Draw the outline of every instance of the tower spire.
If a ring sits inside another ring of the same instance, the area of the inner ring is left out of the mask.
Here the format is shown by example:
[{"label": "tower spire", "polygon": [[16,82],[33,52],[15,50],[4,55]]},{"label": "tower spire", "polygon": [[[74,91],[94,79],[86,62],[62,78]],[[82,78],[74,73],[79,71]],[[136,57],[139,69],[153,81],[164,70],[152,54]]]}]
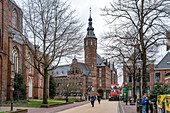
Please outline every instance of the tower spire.
[{"label": "tower spire", "polygon": [[89,21],[88,25],[86,38],[91,37],[95,37],[94,30],[93,26],[92,28],[92,24],[91,11],[91,6],[90,8],[90,16],[88,20]]}]

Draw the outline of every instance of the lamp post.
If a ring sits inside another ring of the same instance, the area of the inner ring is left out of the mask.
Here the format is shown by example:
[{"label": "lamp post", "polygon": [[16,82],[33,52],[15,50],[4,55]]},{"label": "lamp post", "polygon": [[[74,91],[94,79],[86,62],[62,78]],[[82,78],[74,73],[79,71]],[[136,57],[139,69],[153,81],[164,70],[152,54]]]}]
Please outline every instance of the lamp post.
[{"label": "lamp post", "polygon": [[138,75],[139,83],[139,103],[140,101],[139,105],[139,109],[140,113],[142,113],[142,107],[141,102],[142,104],[141,91],[141,72],[142,64],[142,60],[138,60],[137,62],[138,66],[139,76]]},{"label": "lamp post", "polygon": [[66,98],[66,102],[68,102],[68,90],[69,84],[67,84],[67,93]]},{"label": "lamp post", "polygon": [[12,92],[11,99],[11,111],[13,111],[13,97],[14,85],[14,81],[15,75],[14,71],[12,71],[10,76],[11,76],[12,85],[11,92]]},{"label": "lamp post", "polygon": [[128,92],[127,94],[128,91],[127,86],[127,82],[125,82],[126,92],[126,104],[127,106],[128,98],[127,100],[128,96]]}]

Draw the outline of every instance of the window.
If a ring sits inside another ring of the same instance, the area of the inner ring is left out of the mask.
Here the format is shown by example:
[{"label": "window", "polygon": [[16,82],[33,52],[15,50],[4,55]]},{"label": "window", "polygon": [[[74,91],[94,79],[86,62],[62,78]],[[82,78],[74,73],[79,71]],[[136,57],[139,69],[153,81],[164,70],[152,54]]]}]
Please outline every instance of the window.
[{"label": "window", "polygon": [[40,73],[40,87],[42,84],[42,75]]},{"label": "window", "polygon": [[86,45],[88,45],[88,40],[86,40]]},{"label": "window", "polygon": [[93,40],[91,40],[91,45],[93,45]]},{"label": "window", "polygon": [[102,80],[100,79],[99,84],[100,88],[102,85]]},{"label": "window", "polygon": [[58,76],[58,71],[56,73]]},{"label": "window", "polygon": [[150,82],[150,73],[147,73],[147,82]]},{"label": "window", "polygon": [[31,72],[31,61],[30,54],[28,54],[28,68],[30,74]]},{"label": "window", "polygon": [[12,58],[14,66],[14,71],[17,72],[18,72],[18,54],[16,48],[14,48],[12,52]]},{"label": "window", "polygon": [[147,86],[147,93],[149,96],[150,90],[150,86]]},{"label": "window", "polygon": [[99,68],[99,77],[102,77],[102,68]]},{"label": "window", "polygon": [[16,10],[14,10],[12,15],[13,19],[13,24],[16,28],[17,26],[17,14]]},{"label": "window", "polygon": [[155,75],[155,83],[161,82],[161,73],[160,72],[156,72]]},{"label": "window", "polygon": [[94,68],[94,64],[93,63],[91,64],[92,68]]},{"label": "window", "polygon": [[62,71],[62,74],[64,74],[64,71]]},{"label": "window", "polygon": [[95,47],[96,45],[96,40],[95,42]]},{"label": "window", "polygon": [[128,73],[127,76],[127,82],[132,82],[132,75]]},{"label": "window", "polygon": [[86,54],[86,58],[88,58],[88,54]]}]

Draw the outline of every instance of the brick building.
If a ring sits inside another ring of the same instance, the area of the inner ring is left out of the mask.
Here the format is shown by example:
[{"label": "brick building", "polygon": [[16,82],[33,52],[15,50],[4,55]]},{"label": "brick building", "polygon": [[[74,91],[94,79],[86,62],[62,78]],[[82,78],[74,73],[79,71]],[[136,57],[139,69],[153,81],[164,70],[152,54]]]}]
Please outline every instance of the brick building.
[{"label": "brick building", "polygon": [[78,62],[76,58],[74,58],[71,64],[57,67],[52,73],[57,83],[56,90],[57,88],[57,95],[61,96],[66,94],[66,90],[67,90],[66,86],[70,86],[68,88],[70,95],[82,95],[84,96],[85,94],[90,95],[97,95],[97,93],[98,93],[104,97],[102,98],[107,98],[109,97],[110,89],[110,84],[113,83],[117,83],[117,72],[114,67],[114,65],[109,62],[98,54],[97,53],[97,39],[94,33],[94,29],[92,26],[92,20],[91,15],[90,13],[90,18],[87,20],[89,21],[87,30],[87,34],[85,38],[84,39],[84,53],[85,63],[82,63]]},{"label": "brick building", "polygon": [[[170,47],[169,49],[170,45],[170,34],[168,31],[167,33],[167,44],[166,42],[167,49],[167,53],[161,60],[158,64],[154,64],[154,61],[148,61],[147,66],[147,85],[148,89],[147,92],[149,95],[150,90],[152,90],[154,85],[157,83],[159,83],[163,85],[166,84],[170,84]],[[133,85],[133,81],[132,74],[129,73],[128,69],[124,64],[123,68],[123,72],[124,84],[125,82],[129,83],[127,84],[129,91],[128,95],[131,96],[132,96]],[[139,95],[139,80],[137,80],[136,83],[136,93],[138,97]],[[132,62],[128,62],[128,68],[129,66],[132,70],[133,69],[132,66]],[[138,76],[138,70],[136,70],[136,76]],[[141,80],[141,85],[142,83],[142,78]],[[142,69],[141,72],[142,74]],[[141,90],[142,92],[142,89]]]},{"label": "brick building", "polygon": [[17,73],[21,73],[25,78],[26,90],[28,99],[29,98],[42,98],[43,90],[43,79],[38,72],[29,64],[34,62],[33,61],[33,57],[27,46],[24,43],[22,39],[23,39],[22,31],[23,27],[23,13],[19,6],[18,6],[14,0],[1,0],[0,3],[0,54],[0,102],[3,102],[10,98],[11,80],[10,75],[13,70]]}]

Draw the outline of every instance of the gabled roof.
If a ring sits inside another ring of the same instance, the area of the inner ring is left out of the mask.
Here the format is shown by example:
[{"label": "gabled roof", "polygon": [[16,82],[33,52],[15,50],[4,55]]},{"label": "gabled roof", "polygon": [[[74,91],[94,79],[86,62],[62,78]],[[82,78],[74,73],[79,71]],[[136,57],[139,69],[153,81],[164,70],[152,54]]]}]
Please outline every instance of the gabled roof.
[{"label": "gabled roof", "polygon": [[98,53],[97,56],[97,66],[105,66],[105,65],[103,61],[104,60]]},{"label": "gabled roof", "polygon": [[87,76],[89,72],[89,70],[86,64],[84,63],[78,62],[80,69],[80,70],[84,73],[82,74]]},{"label": "gabled roof", "polygon": [[168,52],[164,57],[155,67],[155,69],[170,69],[170,52]]}]

